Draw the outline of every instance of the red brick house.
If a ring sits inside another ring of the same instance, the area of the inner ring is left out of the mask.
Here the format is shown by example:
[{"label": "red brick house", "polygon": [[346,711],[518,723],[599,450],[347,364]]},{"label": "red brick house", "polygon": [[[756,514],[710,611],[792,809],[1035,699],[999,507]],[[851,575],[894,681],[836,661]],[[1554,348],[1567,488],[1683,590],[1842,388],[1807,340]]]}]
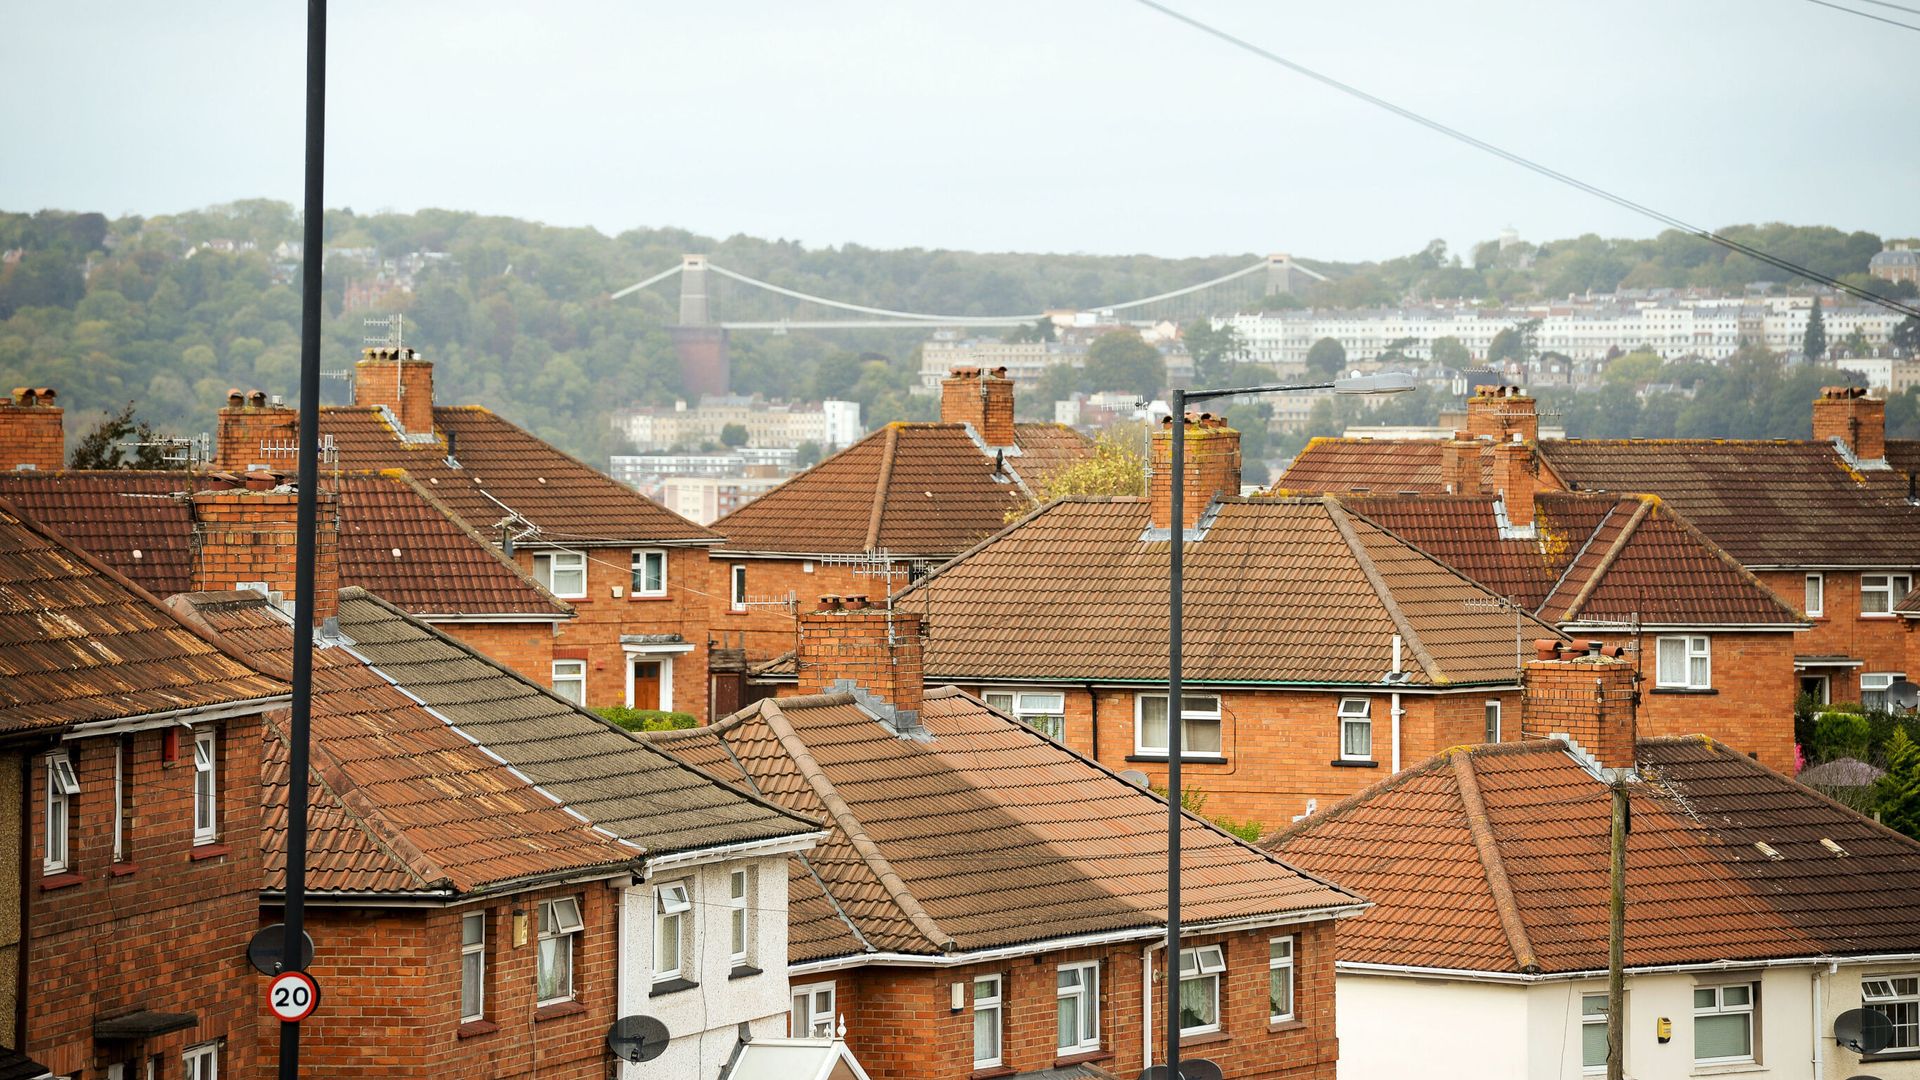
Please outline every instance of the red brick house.
[{"label": "red brick house", "polygon": [[[1134,1076],[1157,1054],[1168,994],[1158,975],[1164,942],[1166,805],[1162,799],[952,688],[921,694],[919,620],[909,609],[838,602],[802,617],[798,696],[764,700],[710,727],[648,735],[653,744],[749,791],[832,824],[826,841],[791,861],[790,973],[794,1035],[831,1031],[844,1020],[847,1041],[875,1080],[1021,1076]],[[1334,1077],[1339,1050],[1333,1035],[1331,972],[1335,920],[1362,910],[1359,898],[1271,859],[1189,814],[1184,834],[1183,971],[1176,997],[1187,1033],[1182,1054],[1213,1059],[1234,1077]]]},{"label": "red brick house", "polygon": [[0,667],[0,789],[15,811],[0,834],[0,1006],[5,1042],[58,1075],[102,1077],[186,1076],[249,1075],[257,1059],[259,990],[244,959],[244,944],[257,925],[261,866],[253,780],[260,767],[261,714],[286,703],[287,686],[252,669],[236,651],[197,635],[143,588],[0,500]]}]

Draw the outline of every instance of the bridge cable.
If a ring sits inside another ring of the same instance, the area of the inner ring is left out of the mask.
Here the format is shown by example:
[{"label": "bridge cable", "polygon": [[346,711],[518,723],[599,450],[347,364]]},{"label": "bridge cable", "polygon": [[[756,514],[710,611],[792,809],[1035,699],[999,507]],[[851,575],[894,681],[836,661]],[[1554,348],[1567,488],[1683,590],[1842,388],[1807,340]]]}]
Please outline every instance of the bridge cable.
[{"label": "bridge cable", "polygon": [[[1825,0],[1807,0],[1807,2],[1838,11],[1877,21],[1885,24],[1910,30],[1920,32],[1920,25],[1911,24],[1868,12],[1862,11]],[[1885,6],[1910,11],[1914,9],[1900,8],[1896,5],[1889,4]]]}]

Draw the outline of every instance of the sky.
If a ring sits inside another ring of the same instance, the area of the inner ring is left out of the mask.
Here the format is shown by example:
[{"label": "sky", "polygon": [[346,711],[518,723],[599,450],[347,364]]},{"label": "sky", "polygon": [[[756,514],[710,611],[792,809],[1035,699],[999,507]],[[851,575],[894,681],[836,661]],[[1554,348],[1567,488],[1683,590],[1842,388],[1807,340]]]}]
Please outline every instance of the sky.
[{"label": "sky", "polygon": [[[832,0],[554,0],[548,3],[336,0],[330,6],[326,204],[363,211],[447,207],[618,231],[663,226],[836,245],[1179,256],[1247,252],[1357,261],[1409,253],[1440,237],[1461,254],[1509,225],[1533,241],[1577,235],[1653,236],[1662,226],[1446,139],[1210,38],[1130,0],[895,0],[861,3]],[[1802,0],[1453,0],[1166,0],[1170,5],[1307,66],[1699,226],[1779,220],[1900,236],[1920,234],[1920,141],[1901,134],[1920,108],[1913,33]],[[11,88],[0,100],[0,210],[55,208],[150,215],[263,196],[298,204],[303,187],[304,3],[0,0],[0,65]],[[1920,17],[1846,0],[1858,8],[1920,24]]]}]

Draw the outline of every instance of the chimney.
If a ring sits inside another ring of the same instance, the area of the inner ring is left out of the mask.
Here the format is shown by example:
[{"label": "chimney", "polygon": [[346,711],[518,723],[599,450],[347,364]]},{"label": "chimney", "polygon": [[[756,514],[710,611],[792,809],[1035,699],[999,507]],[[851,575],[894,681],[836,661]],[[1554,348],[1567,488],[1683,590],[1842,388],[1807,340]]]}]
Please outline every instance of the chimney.
[{"label": "chimney", "polygon": [[1478,497],[1481,493],[1483,443],[1465,432],[1455,432],[1454,438],[1441,443],[1441,481],[1447,493]]},{"label": "chimney", "polygon": [[942,384],[941,423],[968,423],[987,446],[1005,447],[1016,445],[1014,422],[1014,384],[1006,375],[1006,367],[985,370],[974,368],[953,368]]},{"label": "chimney", "polygon": [[1523,388],[1509,385],[1477,385],[1467,403],[1468,435],[1500,442],[1509,441],[1515,432],[1519,432],[1524,442],[1536,442],[1538,437],[1538,419],[1535,400],[1528,396]]},{"label": "chimney", "polygon": [[355,406],[385,406],[394,414],[405,434],[429,434],[434,430],[433,413],[433,364],[419,358],[416,350],[405,347],[375,347],[363,349],[363,358],[357,363],[354,384]]},{"label": "chimney", "polygon": [[922,658],[919,616],[858,595],[849,596],[823,595],[819,610],[801,615],[796,660],[798,688],[802,694],[852,692],[866,707],[880,716],[903,737],[921,731],[919,716],[923,692]]},{"label": "chimney", "polygon": [[1853,461],[1879,461],[1885,459],[1885,400],[1868,397],[1864,387],[1822,387],[1820,396],[1814,400],[1812,408],[1812,427],[1814,440],[1839,442]]},{"label": "chimney", "polygon": [[0,402],[0,468],[10,471],[26,469],[56,471],[64,467],[64,440],[63,409],[55,405],[56,392],[49,388],[15,387],[9,399]]},{"label": "chimney", "polygon": [[1567,738],[1604,769],[1625,770],[1634,768],[1636,731],[1635,710],[1637,693],[1633,668],[1618,646],[1608,647],[1597,641],[1572,643],[1545,638],[1534,642],[1537,657],[1525,663],[1521,726],[1523,738]]},{"label": "chimney", "polygon": [[1493,455],[1493,482],[1502,502],[1508,524],[1521,529],[1533,525],[1534,509],[1534,475],[1532,471],[1533,446],[1518,440],[1516,436],[1487,448]]},{"label": "chimney", "polygon": [[[193,519],[191,587],[194,591],[228,591],[247,583],[264,583],[267,590],[295,599],[295,579],[298,496],[292,484],[276,473],[254,471],[241,476],[210,476],[218,486],[195,491],[190,496]],[[323,490],[318,493],[318,530],[315,571],[315,623],[337,613],[339,578],[337,551],[337,511],[334,492]]]},{"label": "chimney", "polygon": [[298,412],[256,389],[245,393],[233,388],[228,394],[226,406],[220,409],[212,467],[216,470],[243,473],[297,465]]},{"label": "chimney", "polygon": [[[1227,426],[1224,418],[1208,413],[1188,414],[1184,422],[1185,446],[1182,530],[1190,529],[1216,497],[1239,495],[1241,483],[1240,432]],[[1161,429],[1152,434],[1150,490],[1152,528],[1171,529],[1171,499],[1173,417],[1166,417]]]}]

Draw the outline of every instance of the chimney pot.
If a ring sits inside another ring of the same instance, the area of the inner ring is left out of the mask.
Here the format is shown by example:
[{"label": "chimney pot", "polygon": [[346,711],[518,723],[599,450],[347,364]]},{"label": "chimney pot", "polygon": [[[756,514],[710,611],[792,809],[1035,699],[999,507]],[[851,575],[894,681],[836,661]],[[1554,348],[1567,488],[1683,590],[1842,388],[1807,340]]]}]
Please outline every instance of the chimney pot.
[{"label": "chimney pot", "polygon": [[1556,639],[1536,639],[1533,643],[1538,659],[1553,659],[1559,656],[1563,647],[1563,643]]},{"label": "chimney pot", "polygon": [[1881,461],[1885,456],[1885,400],[1868,397],[1866,389],[1860,387],[1837,386],[1824,388],[1812,407],[1812,430],[1815,441],[1838,441],[1855,460]]},{"label": "chimney pot", "polygon": [[1004,367],[988,372],[976,368],[956,367],[942,384],[941,405],[941,423],[967,423],[984,444],[990,447],[1014,446],[1017,442],[1014,424],[1014,382],[1006,377]]},{"label": "chimney pot", "polygon": [[1177,430],[1172,417],[1166,419],[1161,430],[1152,433],[1150,491],[1151,526],[1172,529],[1172,439],[1177,435],[1185,440],[1184,458],[1185,470],[1182,520],[1177,526],[1184,530],[1192,527],[1216,498],[1239,495],[1241,478],[1240,433],[1209,413],[1188,414]]},{"label": "chimney pot", "polygon": [[9,470],[58,471],[65,465],[64,410],[57,406],[55,392],[50,388],[15,387],[10,398],[0,402],[0,469]]},{"label": "chimney pot", "polygon": [[243,407],[245,399],[244,393],[237,388],[229,389],[227,397],[227,407],[237,409]]},{"label": "chimney pot", "polygon": [[264,391],[255,389],[249,392],[247,396],[247,403],[249,407],[257,409],[265,408],[267,400],[267,396]]}]

